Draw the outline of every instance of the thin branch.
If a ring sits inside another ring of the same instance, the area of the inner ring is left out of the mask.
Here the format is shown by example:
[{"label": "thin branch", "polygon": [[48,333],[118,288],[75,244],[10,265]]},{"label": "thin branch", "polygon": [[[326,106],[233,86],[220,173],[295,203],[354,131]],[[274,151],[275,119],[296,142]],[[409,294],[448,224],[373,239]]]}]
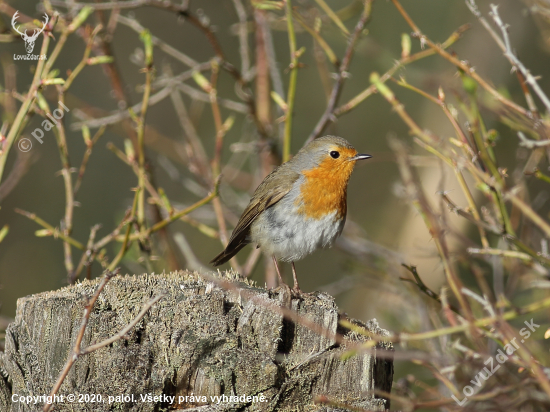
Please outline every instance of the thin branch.
[{"label": "thin branch", "polygon": [[511,200],[512,203],[522,211],[525,216],[539,227],[544,233],[546,237],[550,237],[550,224],[547,222],[538,214],[532,209],[532,207],[523,200],[512,190],[504,193],[504,200]]},{"label": "thin branch", "polygon": [[255,99],[246,82],[242,75],[236,67],[228,61],[227,61],[215,34],[209,26],[192,14],[186,6],[182,6],[179,14],[192,24],[202,31],[211,45],[219,61],[220,66],[225,70],[236,80],[239,87],[238,91],[240,96],[246,103],[249,109],[249,114],[252,117],[260,135],[265,136],[266,132],[263,125],[257,116]]},{"label": "thin branch", "polygon": [[[62,167],[61,174],[62,174],[65,188],[65,212],[64,219],[62,223],[62,227],[66,236],[70,236],[72,231],[74,207],[75,203],[73,187],[66,136],[65,132],[64,119],[62,118],[56,128],[55,134],[62,163]],[[69,277],[74,269],[70,244],[68,242],[64,242],[65,266]],[[58,87],[59,106],[64,105],[64,92],[62,88]],[[62,110],[60,106],[58,110]]]},{"label": "thin branch", "polygon": [[282,161],[285,162],[290,160],[290,154],[292,131],[292,123],[298,72],[298,59],[296,45],[296,38],[294,28],[291,0],[286,0],[286,16],[290,54],[290,63],[289,67],[290,71],[290,76],[288,90],[288,95],[286,103],[287,107],[285,119],[285,124],[283,142],[283,148]]},{"label": "thin branch", "polygon": [[505,97],[480,76],[477,73],[467,62],[461,60],[456,56],[448,52],[440,45],[433,43],[427,36],[423,34],[402,6],[398,0],[391,0],[399,12],[412,29],[414,37],[418,38],[423,45],[425,44],[445,59],[464,72],[468,76],[472,78],[498,101],[510,109],[530,119],[530,115],[529,111],[510,100]]},{"label": "thin branch", "polygon": [[72,9],[79,10],[85,7],[90,7],[95,10],[125,9],[132,8],[137,8],[145,6],[149,6],[164,9],[169,11],[182,13],[187,10],[187,5],[179,5],[162,0],[138,0],[118,1],[98,3],[72,2],[73,1],[67,2],[63,0],[51,0],[50,3],[56,6],[68,7]]},{"label": "thin branch", "polygon": [[106,126],[103,126],[98,129],[94,136],[90,140],[89,134],[89,130],[86,126],[82,126],[82,131],[84,139],[86,146],[86,150],[83,157],[76,181],[74,187],[74,193],[76,194],[80,188],[85,171],[94,146],[102,135],[103,135],[106,129]]},{"label": "thin branch", "polygon": [[317,3],[322,9],[337,26],[341,29],[343,33],[347,36],[350,34],[348,30],[343,23],[336,13],[326,4],[324,0],[315,0]]},{"label": "thin branch", "polygon": [[[404,56],[394,64],[395,65],[380,77],[380,82],[385,82],[391,78],[398,70],[411,63],[436,54],[435,50],[428,49],[409,55]],[[371,85],[347,102],[335,109],[333,113],[336,118],[351,111],[353,109],[367,98],[376,92],[376,87]],[[440,46],[444,49],[447,49],[455,43],[470,26],[468,25],[463,25],[449,36],[449,38]]]},{"label": "thin branch", "polygon": [[546,111],[550,113],[550,100],[548,97],[540,87],[536,79],[517,57],[515,55],[512,50],[511,43],[508,34],[508,25],[505,25],[498,14],[498,6],[491,4],[491,10],[490,14],[494,21],[501,31],[505,47],[504,56],[508,59],[515,70],[521,71],[526,81],[533,89],[536,94],[543,103],[546,109]]},{"label": "thin branch", "polygon": [[499,36],[493,29],[487,20],[483,16],[479,10],[474,0],[465,0],[466,5],[473,15],[475,16],[488,32],[501,50],[504,52],[506,49],[505,44]]},{"label": "thin branch", "polygon": [[241,0],[232,0],[239,19],[238,29],[239,43],[239,51],[241,59],[241,72],[245,78],[248,78],[248,74],[250,69],[250,62],[248,40],[248,29],[247,14],[244,6]]},{"label": "thin branch", "polygon": [[[106,285],[113,277],[119,273],[119,268],[115,271],[106,271],[103,277],[92,296],[85,307],[79,331],[77,335],[73,349],[69,356],[65,365],[52,389],[50,396],[53,397],[59,390],[63,382],[70,370],[72,366],[77,359],[81,351],[81,343],[94,306],[100,294]],[[53,405],[46,403],[43,408],[43,412],[48,412]]]},{"label": "thin branch", "polygon": [[95,258],[97,252],[93,248],[94,243],[97,232],[101,227],[98,223],[91,228],[89,237],[88,242],[86,246],[86,250],[82,254],[81,259],[77,267],[73,273],[69,274],[68,281],[69,284],[74,284],[84,266],[88,266],[88,271],[86,277],[89,281],[91,268],[92,263]]},{"label": "thin branch", "polygon": [[[491,26],[487,20],[483,16],[479,10],[474,0],[465,0],[466,5],[487,31],[502,51],[502,52],[506,52],[506,46],[501,38]],[[538,118],[539,116],[538,111],[528,87],[526,85],[524,77],[519,71],[516,71],[518,78],[526,99],[529,108],[532,113],[534,118]]]},{"label": "thin branch", "polygon": [[348,71],[354,52],[355,46],[360,37],[365,25],[371,16],[372,0],[365,0],[363,11],[352,36],[349,40],[345,55],[339,68],[333,88],[325,111],[321,118],[308,138],[306,144],[318,137],[322,134],[328,124],[336,120],[334,113],[334,111],[339,99],[345,79],[349,77]]},{"label": "thin branch", "polygon": [[538,147],[542,147],[550,145],[550,140],[544,140],[540,141],[534,140],[530,140],[520,131],[518,131],[517,134],[520,140],[520,141],[519,145],[525,147],[529,149],[534,149]]},{"label": "thin branch", "polygon": [[135,318],[125,327],[112,337],[100,342],[93,345],[87,347],[81,350],[80,355],[88,354],[103,347],[105,347],[115,342],[124,338],[127,333],[139,323],[139,322],[146,314],[152,306],[165,296],[164,294],[160,294],[149,300],[143,307]]},{"label": "thin branch", "polygon": [[140,231],[144,229],[145,225],[145,185],[144,181],[146,177],[145,162],[145,147],[144,142],[145,128],[145,124],[151,91],[152,78],[154,69],[153,62],[153,45],[150,32],[145,30],[139,34],[144,44],[145,54],[145,66],[143,70],[146,75],[140,114],[137,119],[137,143],[136,148],[138,160],[138,169],[139,167],[138,182],[139,190],[137,193],[138,198],[137,211],[137,222]]},{"label": "thin branch", "polygon": [[457,275],[456,270],[450,261],[448,245],[443,231],[438,220],[434,214],[414,172],[407,155],[404,145],[395,139],[391,139],[390,145],[397,155],[399,169],[410,199],[415,207],[422,216],[440,255],[447,281],[450,287],[459,303],[463,315],[469,322],[473,321],[473,315],[469,306],[461,292],[462,287],[462,283],[460,279]]},{"label": "thin branch", "polygon": [[[149,99],[149,106],[152,106],[162,101],[172,93],[175,86],[183,92],[189,95],[194,99],[202,101],[210,102],[208,94],[202,92],[182,82],[191,78],[194,72],[202,72],[211,69],[211,62],[200,63],[196,68],[184,72],[172,78],[162,79],[157,80],[154,84],[156,86],[165,86],[156,93],[151,95]],[[71,130],[80,130],[82,126],[87,126],[91,128],[111,125],[131,117],[129,109],[136,113],[141,112],[142,104],[141,102],[128,109],[117,111],[112,114],[101,118],[85,120],[80,122],[76,122],[71,125]],[[221,105],[231,110],[241,113],[247,113],[248,111],[245,105],[231,100],[221,98],[219,101]]]},{"label": "thin branch", "polygon": [[81,243],[71,237],[66,235],[58,229],[54,227],[40,218],[34,213],[29,212],[16,208],[15,212],[20,214],[26,217],[48,230],[50,235],[60,239],[83,251],[86,250],[85,246]]},{"label": "thin branch", "polygon": [[[151,35],[151,40],[154,45],[166,53],[187,66],[196,70],[199,63],[179,50],[174,48],[158,38],[158,37]],[[133,19],[120,15],[117,16],[117,21],[139,33],[142,33],[146,28],[140,24],[137,20]]]},{"label": "thin branch", "polygon": [[[401,265],[408,270],[414,277],[414,281],[410,279],[401,278],[401,280],[414,284],[421,291],[429,297],[433,299],[442,305],[442,300],[439,295],[430,289],[422,280],[418,273],[416,266],[403,264]],[[456,313],[459,313],[458,309],[450,305],[450,309]]]},{"label": "thin branch", "polygon": [[489,255],[505,257],[516,258],[521,259],[527,261],[532,261],[533,257],[526,253],[517,251],[509,250],[494,249],[490,248],[483,249],[475,248],[468,248],[467,250],[469,254],[474,254]]},{"label": "thin branch", "polygon": [[[92,311],[95,303],[99,295],[109,280],[118,273],[118,269],[114,272],[107,272],[98,286],[94,294],[85,308],[79,332],[76,339],[74,347],[50,394],[52,398],[59,390],[73,365],[79,357],[90,353],[124,338],[129,331],[136,326],[138,322],[142,319],[153,305],[166,295],[161,294],[149,300],[135,318],[125,327],[115,335],[105,340],[85,348],[81,348],[82,340]],[[43,408],[43,412],[48,412],[54,403],[46,403]]]},{"label": "thin branch", "polygon": [[123,257],[128,249],[130,233],[133,221],[136,215],[136,210],[137,210],[140,198],[140,191],[142,191],[142,187],[138,187],[135,192],[133,203],[130,215],[128,219],[124,219],[124,221],[127,226],[126,231],[123,242],[119,251],[117,255],[111,263],[108,268],[108,270],[112,270],[116,267]]},{"label": "thin branch", "polygon": [[[254,14],[256,23],[260,31],[264,41],[269,70],[269,75],[271,79],[273,90],[285,101],[285,93],[282,79],[281,72],[278,66],[278,60],[276,54],[270,27],[265,14],[263,10],[255,10]],[[284,135],[284,125],[281,121],[278,126],[279,139],[283,139]],[[283,116],[285,111],[278,105],[276,105],[277,112],[279,116]]]}]

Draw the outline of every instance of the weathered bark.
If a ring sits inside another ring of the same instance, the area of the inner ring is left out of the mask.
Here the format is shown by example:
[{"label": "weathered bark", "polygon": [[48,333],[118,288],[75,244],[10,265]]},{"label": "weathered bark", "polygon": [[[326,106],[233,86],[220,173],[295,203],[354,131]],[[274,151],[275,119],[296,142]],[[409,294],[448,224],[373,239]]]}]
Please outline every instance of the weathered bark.
[{"label": "weathered bark", "polygon": [[[339,344],[299,324],[289,321],[268,307],[257,303],[258,299],[282,306],[290,299],[284,290],[267,291],[229,273],[222,276],[235,281],[249,293],[248,298],[221,288],[196,274],[180,272],[171,274],[116,277],[109,282],[96,303],[83,339],[83,347],[113,336],[133,319],[147,300],[162,292],[166,294],[124,339],[79,358],[69,373],[58,393],[66,398],[55,406],[55,411],[158,411],[168,409],[181,409],[201,411],[267,411],[328,410],[325,406],[313,404],[314,396],[325,395],[330,399],[372,410],[383,410],[388,407],[387,400],[374,398],[373,389],[390,392],[393,372],[392,360],[369,353],[360,353],[342,360],[349,343]],[[36,411],[41,409],[42,402],[35,405],[12,401],[12,396],[37,396],[49,393],[70,353],[80,326],[85,299],[93,294],[98,281],[86,281],[81,284],[19,299],[15,321],[7,328],[5,353],[0,353],[0,411]],[[292,308],[302,316],[346,337],[348,342],[359,342],[367,339],[338,326],[339,314],[332,297],[321,292],[292,299]],[[212,402],[210,397],[220,395],[257,396],[256,401]],[[140,395],[175,395],[175,402],[141,400]],[[78,402],[80,394],[101,394],[102,402]],[[379,335],[387,335],[373,320],[362,326]],[[110,403],[108,396],[129,395],[126,399],[116,399]],[[379,345],[377,351],[391,348],[390,344]],[[68,402],[68,394],[76,394],[75,402]],[[206,396],[206,402],[197,402],[196,397]]]}]

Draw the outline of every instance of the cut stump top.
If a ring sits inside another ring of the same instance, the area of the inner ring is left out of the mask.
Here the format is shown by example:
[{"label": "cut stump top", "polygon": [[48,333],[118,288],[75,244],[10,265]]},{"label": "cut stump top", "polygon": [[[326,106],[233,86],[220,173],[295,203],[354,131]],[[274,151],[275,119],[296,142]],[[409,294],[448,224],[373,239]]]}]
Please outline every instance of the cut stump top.
[{"label": "cut stump top", "polygon": [[[55,411],[152,411],[185,409],[189,411],[292,411],[335,410],[337,403],[373,410],[385,410],[389,402],[374,395],[375,391],[390,392],[393,373],[390,342],[379,342],[374,350],[356,352],[351,356],[350,351],[369,338],[338,325],[341,317],[332,296],[318,292],[291,298],[288,289],[265,290],[231,272],[209,275],[181,271],[168,274],[117,276],[108,283],[95,304],[82,343],[82,348],[113,336],[131,322],[149,299],[161,293],[165,295],[128,334],[126,338],[79,358],[64,381],[58,394],[65,396],[65,401],[56,403]],[[93,280],[56,290],[18,299],[16,319],[6,331],[6,351],[0,354],[0,411],[37,411],[44,402],[35,403],[12,402],[12,396],[36,396],[49,394],[72,349],[80,326],[86,301],[94,292],[99,280]],[[380,328],[375,320],[364,323],[348,319],[357,326],[379,336],[389,336],[388,332]],[[329,406],[314,403],[322,395],[335,403]],[[282,315],[289,308],[298,318],[293,321]],[[66,398],[70,394],[76,395],[76,402],[69,402]],[[95,402],[85,396],[95,396]]]}]

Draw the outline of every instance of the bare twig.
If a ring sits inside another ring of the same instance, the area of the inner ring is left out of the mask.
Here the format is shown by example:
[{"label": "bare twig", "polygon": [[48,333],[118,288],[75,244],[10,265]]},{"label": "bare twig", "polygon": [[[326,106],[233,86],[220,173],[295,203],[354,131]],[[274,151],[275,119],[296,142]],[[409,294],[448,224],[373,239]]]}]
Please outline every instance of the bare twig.
[{"label": "bare twig", "polygon": [[[207,102],[211,101],[208,95],[199,91],[186,84],[182,83],[185,80],[192,78],[193,73],[197,71],[204,71],[211,68],[211,64],[209,62],[202,63],[195,68],[184,72],[170,79],[160,79],[154,83],[158,86],[164,87],[156,93],[151,95],[149,99],[149,106],[152,106],[162,101],[172,93],[176,86],[182,91],[195,99]],[[129,110],[121,110],[102,118],[85,120],[80,122],[76,122],[71,125],[71,130],[79,130],[83,126],[87,126],[91,128],[105,126],[120,122],[120,121],[131,117]],[[234,101],[225,99],[218,99],[221,105],[236,112],[243,113],[247,112],[246,106]],[[137,113],[141,111],[142,105],[141,102],[131,107],[131,110]]]},{"label": "bare twig", "polygon": [[153,44],[149,30],[145,30],[139,35],[144,43],[145,53],[145,66],[143,70],[146,75],[144,90],[139,118],[134,118],[137,122],[137,143],[136,148],[138,159],[138,167],[139,171],[138,178],[138,190],[137,194],[138,198],[137,205],[137,222],[140,231],[144,229],[145,225],[145,180],[146,176],[145,165],[145,148],[144,144],[145,124],[151,90],[151,86],[154,67],[153,66]]},{"label": "bare twig", "polygon": [[292,132],[292,122],[296,89],[298,69],[298,61],[295,31],[294,32],[293,14],[291,0],[286,0],[285,7],[290,53],[290,63],[289,67],[290,71],[290,76],[286,103],[287,107],[285,119],[285,124],[283,142],[283,150],[282,161],[285,162],[290,160],[290,152]]},{"label": "bare twig", "polygon": [[[254,14],[256,23],[264,41],[265,49],[269,70],[269,75],[272,82],[273,90],[285,101],[285,93],[280,70],[278,66],[278,60],[276,55],[270,28],[264,11],[260,10],[255,10],[255,14]],[[284,136],[284,123],[279,123],[278,130],[280,139],[282,140]],[[284,111],[277,104],[276,108],[279,116],[284,116]]]},{"label": "bare twig", "polygon": [[419,28],[404,9],[398,0],[391,0],[397,9],[412,29],[414,37],[420,39],[421,43],[426,45],[461,70],[468,76],[472,78],[482,87],[501,103],[512,110],[528,118],[530,117],[529,112],[523,107],[506,98],[486,81],[466,62],[461,60],[454,55],[446,51],[441,45],[437,45],[421,32]]},{"label": "bare twig", "polygon": [[[402,266],[408,270],[414,277],[414,281],[409,279],[401,278],[401,280],[411,283],[415,285],[425,294],[436,301],[441,304],[442,301],[439,295],[433,291],[423,282],[418,273],[416,266],[402,264]],[[450,307],[455,313],[459,313],[458,309],[451,306]]]},{"label": "bare twig", "polygon": [[[88,322],[94,306],[99,296],[106,285],[111,279],[119,273],[118,269],[115,271],[106,271],[103,277],[92,296],[89,300],[85,307],[79,331],[77,335],[73,349],[65,365],[52,389],[50,396],[55,395],[59,390],[64,380],[74,363],[80,355],[81,349],[81,345]],[[46,412],[51,408],[52,404],[46,404],[44,406],[43,411]]]},{"label": "bare twig", "polygon": [[521,71],[526,81],[533,89],[536,94],[543,103],[547,111],[550,112],[550,100],[548,97],[540,87],[536,79],[524,65],[515,55],[512,50],[511,43],[508,34],[508,25],[503,23],[498,12],[498,6],[491,4],[491,10],[490,14],[494,21],[501,31],[505,49],[504,55],[510,62],[515,69]]},{"label": "bare twig", "polygon": [[[115,335],[103,341],[85,348],[81,347],[83,337],[96,301],[102,291],[111,278],[118,273],[118,269],[113,272],[107,271],[89,301],[85,308],[79,331],[73,348],[50,394],[52,398],[59,390],[73,365],[79,357],[97,350],[123,338],[145,315],[154,304],[165,296],[161,294],[149,300],[135,318],[125,327]],[[48,412],[54,403],[46,403],[43,408],[43,412]]]},{"label": "bare twig", "polygon": [[250,67],[250,62],[248,42],[248,38],[247,17],[246,11],[241,0],[232,0],[239,19],[238,29],[239,43],[239,49],[241,60],[241,72],[244,78],[248,79]]},{"label": "bare twig", "polygon": [[472,13],[480,22],[488,32],[499,47],[504,53],[506,48],[504,43],[500,37],[493,29],[487,20],[483,16],[479,10],[475,1],[476,0],[465,0],[466,5]]},{"label": "bare twig", "polygon": [[[390,68],[387,72],[380,76],[380,81],[385,82],[391,78],[398,70],[411,63],[436,54],[435,50],[431,49],[427,49],[410,55],[405,55]],[[351,111],[353,109],[367,98],[376,92],[376,87],[371,85],[346,103],[336,108],[333,113],[336,118]],[[468,25],[462,25],[459,29],[452,33],[450,37],[440,46],[444,49],[447,49],[455,43],[470,26]]]},{"label": "bare twig", "polygon": [[[158,37],[151,35],[151,40],[154,45],[167,54],[178,60],[187,66],[197,71],[197,66],[199,66],[199,63],[179,50],[174,48],[161,40]],[[146,28],[141,25],[137,20],[133,19],[120,15],[117,16],[117,21],[132,29],[138,33],[142,33]]]},{"label": "bare twig", "polygon": [[97,232],[101,227],[101,225],[95,225],[91,228],[86,250],[82,254],[81,259],[77,267],[74,272],[69,275],[68,282],[69,284],[73,284],[79,275],[82,270],[84,266],[88,266],[88,269],[86,278],[89,280],[90,278],[91,266],[97,252],[93,248],[94,243]]},{"label": "bare twig", "polygon": [[146,303],[136,317],[125,327],[121,330],[115,335],[110,338],[104,340],[95,344],[82,349],[80,355],[84,355],[92,352],[96,350],[109,345],[119,340],[123,339],[128,332],[138,324],[138,323],[146,314],[153,305],[165,296],[164,294],[160,294],[146,302]]},{"label": "bare twig", "polygon": [[349,76],[348,70],[351,62],[356,44],[360,37],[365,25],[369,19],[371,15],[372,0],[365,0],[365,2],[362,14],[348,43],[345,55],[339,68],[331,94],[325,111],[321,118],[308,138],[306,142],[307,143],[320,136],[328,124],[336,120],[334,113],[334,111],[339,99],[345,79]]},{"label": "bare twig", "polygon": [[106,127],[104,126],[100,127],[91,140],[89,134],[89,130],[86,126],[82,126],[82,130],[84,141],[86,145],[86,150],[83,157],[76,181],[74,187],[74,193],[76,194],[80,188],[85,171],[94,146],[102,135],[105,133]]},{"label": "bare twig", "polygon": [[123,242],[118,254],[114,259],[109,266],[108,270],[114,270],[125,254],[128,248],[131,228],[135,217],[140,197],[139,195],[142,188],[138,187],[135,192],[134,199],[130,215],[123,225],[127,225],[126,231]]},{"label": "bare twig", "polygon": [[542,147],[550,145],[550,140],[544,140],[540,141],[534,140],[529,140],[525,135],[525,134],[518,130],[517,134],[520,140],[520,145],[529,149],[534,149],[538,147]]},{"label": "bare twig", "polygon": [[412,169],[405,150],[404,145],[396,140],[390,142],[392,148],[396,151],[398,158],[398,165],[411,200],[417,209],[422,215],[435,243],[442,261],[446,278],[450,287],[459,303],[463,314],[470,322],[474,319],[469,306],[461,293],[462,283],[457,275],[456,271],[450,261],[448,248],[444,233],[437,219],[434,215],[423,191],[420,186],[417,178]]}]

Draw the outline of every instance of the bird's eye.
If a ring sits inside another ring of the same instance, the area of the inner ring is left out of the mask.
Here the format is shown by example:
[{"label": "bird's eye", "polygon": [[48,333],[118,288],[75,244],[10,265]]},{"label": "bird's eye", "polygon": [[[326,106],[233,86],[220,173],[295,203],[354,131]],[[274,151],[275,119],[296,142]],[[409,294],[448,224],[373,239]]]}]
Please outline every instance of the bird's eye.
[{"label": "bird's eye", "polygon": [[331,157],[335,159],[339,158],[340,154],[338,151],[331,151],[330,154]]}]

